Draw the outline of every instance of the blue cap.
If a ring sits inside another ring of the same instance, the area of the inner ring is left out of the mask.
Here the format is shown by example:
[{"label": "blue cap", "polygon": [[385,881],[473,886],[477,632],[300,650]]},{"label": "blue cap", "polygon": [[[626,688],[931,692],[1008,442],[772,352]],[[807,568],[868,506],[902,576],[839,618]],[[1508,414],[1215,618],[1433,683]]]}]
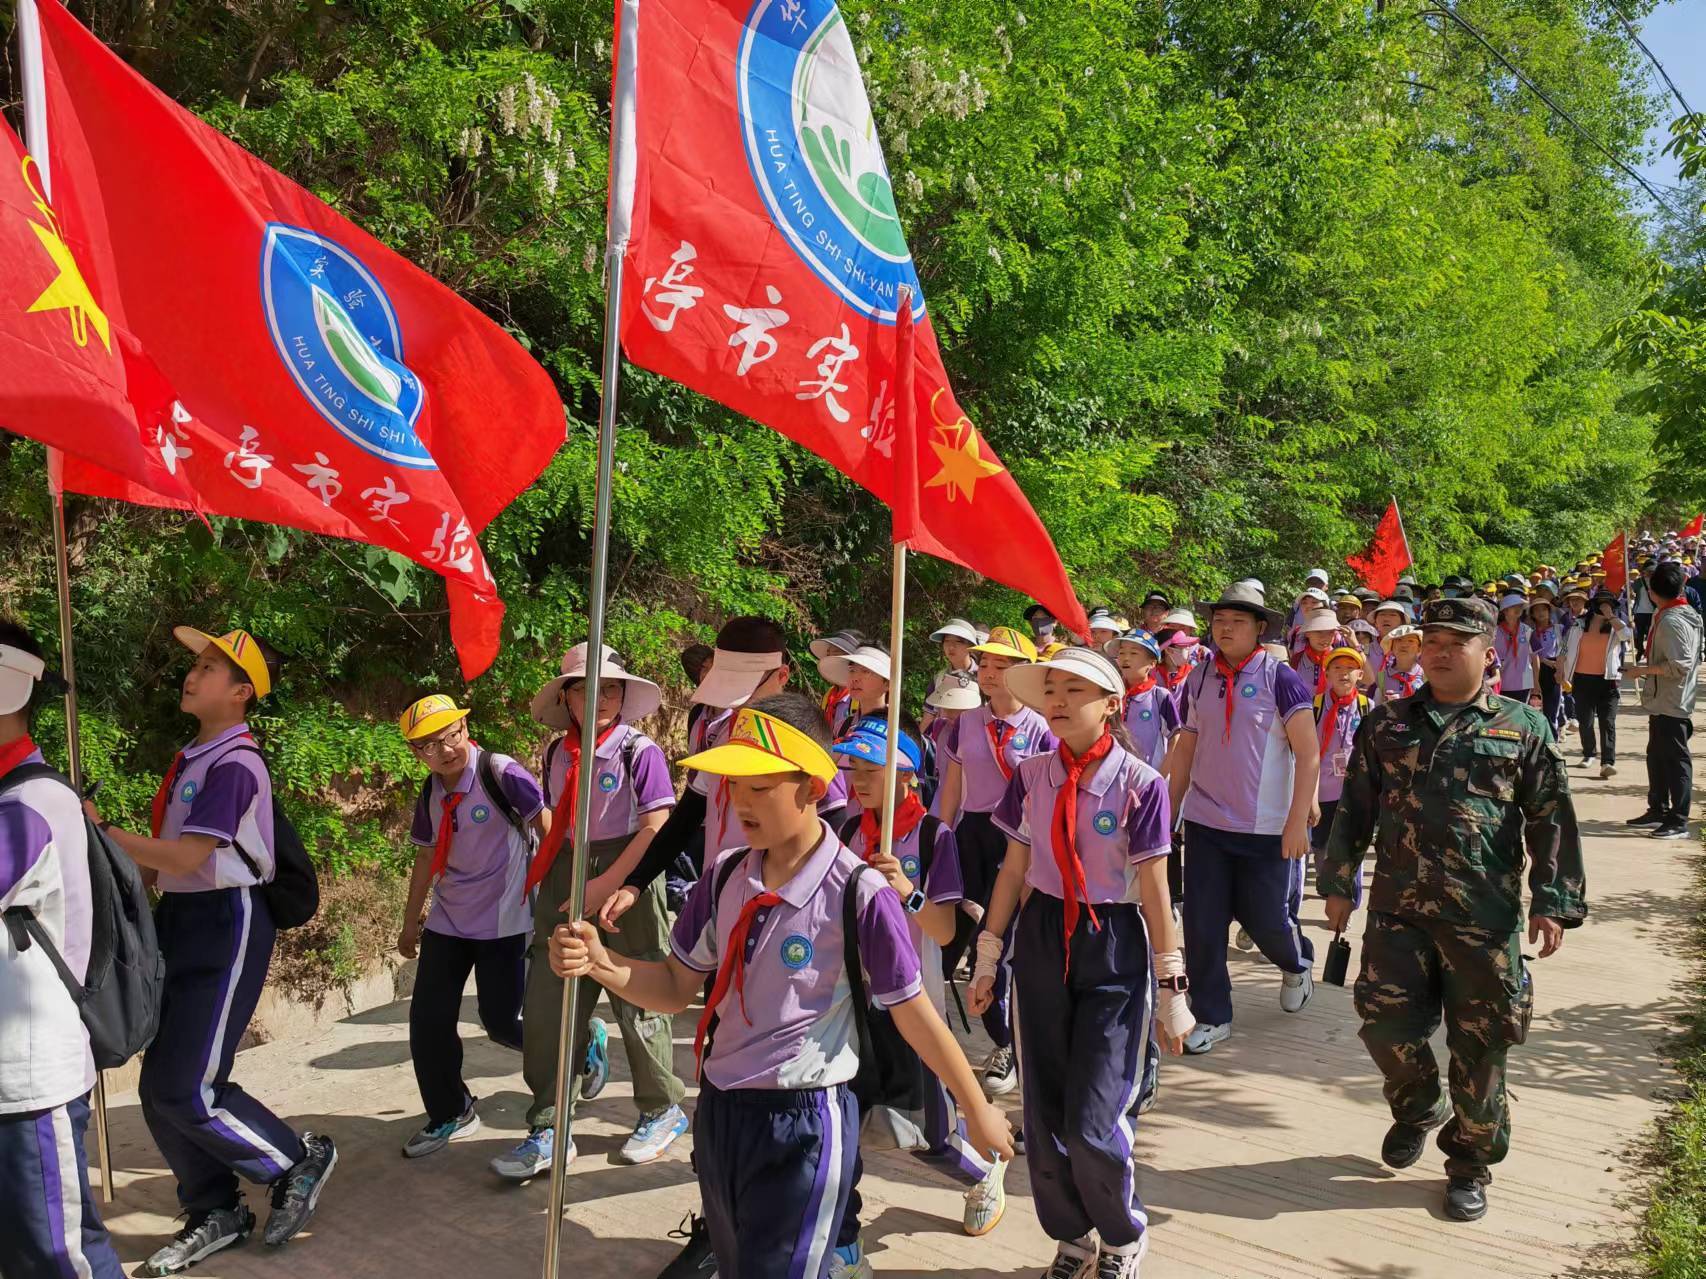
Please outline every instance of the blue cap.
[{"label": "blue cap", "polygon": [[1162,653],[1159,643],[1149,631],[1139,628],[1135,628],[1120,636],[1117,643],[1122,644],[1133,644],[1143,648],[1150,653],[1159,661],[1162,657]]},{"label": "blue cap", "polygon": [[[876,765],[886,765],[888,757],[888,738],[886,717],[872,715],[863,717],[854,723],[850,730],[832,744],[831,753],[835,755],[861,759]],[[914,738],[902,730],[899,735],[899,769],[916,773],[921,769],[923,760],[922,750]]]}]

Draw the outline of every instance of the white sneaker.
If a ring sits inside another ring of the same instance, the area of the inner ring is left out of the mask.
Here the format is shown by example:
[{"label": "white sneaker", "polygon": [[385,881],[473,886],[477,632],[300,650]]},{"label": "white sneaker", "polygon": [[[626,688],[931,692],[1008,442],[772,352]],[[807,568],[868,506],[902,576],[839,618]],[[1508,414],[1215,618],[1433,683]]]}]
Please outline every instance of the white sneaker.
[{"label": "white sneaker", "polygon": [[1093,1239],[1088,1246],[1065,1242],[1057,1244],[1057,1252],[1049,1268],[1043,1274],[1042,1279],[1095,1279],[1098,1253]]},{"label": "white sneaker", "polygon": [[1240,927],[1234,938],[1234,946],[1241,951],[1248,952],[1255,949],[1255,944],[1245,928]]},{"label": "white sneaker", "polygon": [[1583,758],[1580,765],[1587,770],[1591,770],[1597,766],[1598,762],[1597,757],[1589,755]]},{"label": "white sneaker", "polygon": [[1017,1081],[1013,1053],[1010,1048],[996,1048],[986,1061],[982,1074],[982,1083],[985,1091],[992,1098],[1012,1092],[1017,1085]]},{"label": "white sneaker", "polygon": [[983,1180],[968,1189],[965,1194],[965,1207],[962,1220],[964,1234],[978,1238],[992,1231],[1002,1218],[1006,1204],[1004,1184],[1008,1163],[1004,1160],[997,1160]]},{"label": "white sneaker", "polygon": [[[874,1272],[868,1259],[863,1252],[862,1244],[854,1244],[850,1250],[832,1249],[827,1279],[873,1279]],[[847,1250],[853,1253],[851,1259],[846,1255]]]},{"label": "white sneaker", "polygon": [[1136,1251],[1128,1253],[1101,1252],[1094,1279],[1139,1279],[1141,1263],[1147,1251],[1148,1236],[1147,1231],[1141,1236]]},{"label": "white sneaker", "polygon": [[1290,1013],[1299,1012],[1306,1005],[1313,993],[1313,982],[1312,971],[1306,969],[1303,973],[1283,973],[1280,997],[1280,1005],[1283,1011]]},{"label": "white sneaker", "polygon": [[1600,767],[1599,774],[1600,779],[1608,779],[1614,777],[1618,771],[1613,764],[1605,764]]},{"label": "white sneaker", "polygon": [[1200,1055],[1211,1051],[1214,1045],[1228,1038],[1231,1032],[1230,1023],[1217,1025],[1204,1023],[1198,1023],[1186,1037],[1184,1043],[1184,1049],[1187,1054]]},{"label": "white sneaker", "polygon": [[1578,725],[1576,720],[1567,720],[1564,725],[1564,735],[1575,734],[1578,730]]}]

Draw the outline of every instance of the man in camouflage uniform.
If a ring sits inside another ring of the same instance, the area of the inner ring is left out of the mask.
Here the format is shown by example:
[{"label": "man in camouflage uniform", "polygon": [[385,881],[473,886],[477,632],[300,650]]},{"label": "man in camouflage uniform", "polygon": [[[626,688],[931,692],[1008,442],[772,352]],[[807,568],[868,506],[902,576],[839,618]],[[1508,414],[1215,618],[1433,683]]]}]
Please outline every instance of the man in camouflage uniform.
[{"label": "man in camouflage uniform", "polygon": [[[1382,1147],[1388,1165],[1407,1168],[1421,1156],[1428,1130],[1445,1123],[1437,1143],[1446,1156],[1446,1214],[1461,1221],[1484,1216],[1490,1170],[1508,1151],[1510,1127],[1505,1081],[1506,1051],[1526,1037],[1533,990],[1522,959],[1521,879],[1526,845],[1529,886],[1528,936],[1547,958],[1586,914],[1583,857],[1563,760],[1540,711],[1481,691],[1496,619],[1492,606],[1480,599],[1434,600],[1424,607],[1422,664],[1428,681],[1415,695],[1375,707],[1360,726],[1318,883],[1331,925],[1342,931],[1351,913],[1350,888],[1373,838],[1376,860],[1355,1003],[1364,1024],[1360,1035],[1385,1079],[1384,1092],[1395,1121]],[[1428,1041],[1444,1012],[1450,1056],[1449,1104],[1442,1100],[1437,1062]]]}]

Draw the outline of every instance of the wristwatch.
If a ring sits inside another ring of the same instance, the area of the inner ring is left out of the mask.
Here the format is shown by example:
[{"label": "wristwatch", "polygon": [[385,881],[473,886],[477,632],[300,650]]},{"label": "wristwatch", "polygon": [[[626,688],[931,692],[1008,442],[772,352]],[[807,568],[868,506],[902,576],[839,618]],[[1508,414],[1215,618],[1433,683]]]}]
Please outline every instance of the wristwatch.
[{"label": "wristwatch", "polygon": [[904,901],[903,905],[908,914],[918,914],[927,903],[927,899],[921,889],[915,889]]},{"label": "wristwatch", "polygon": [[1181,995],[1189,991],[1189,978],[1184,974],[1179,974],[1174,976],[1158,978],[1157,982],[1158,988],[1171,990]]}]

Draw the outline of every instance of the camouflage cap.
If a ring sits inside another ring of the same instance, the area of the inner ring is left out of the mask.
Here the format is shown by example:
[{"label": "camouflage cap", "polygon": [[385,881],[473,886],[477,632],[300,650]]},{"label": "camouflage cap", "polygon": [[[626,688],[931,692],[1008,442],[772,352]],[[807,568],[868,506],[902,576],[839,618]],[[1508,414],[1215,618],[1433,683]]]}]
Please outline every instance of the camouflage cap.
[{"label": "camouflage cap", "polygon": [[1483,599],[1471,597],[1434,600],[1423,607],[1421,626],[1424,631],[1435,628],[1448,629],[1463,633],[1489,636],[1493,634],[1497,620],[1493,606]]}]

